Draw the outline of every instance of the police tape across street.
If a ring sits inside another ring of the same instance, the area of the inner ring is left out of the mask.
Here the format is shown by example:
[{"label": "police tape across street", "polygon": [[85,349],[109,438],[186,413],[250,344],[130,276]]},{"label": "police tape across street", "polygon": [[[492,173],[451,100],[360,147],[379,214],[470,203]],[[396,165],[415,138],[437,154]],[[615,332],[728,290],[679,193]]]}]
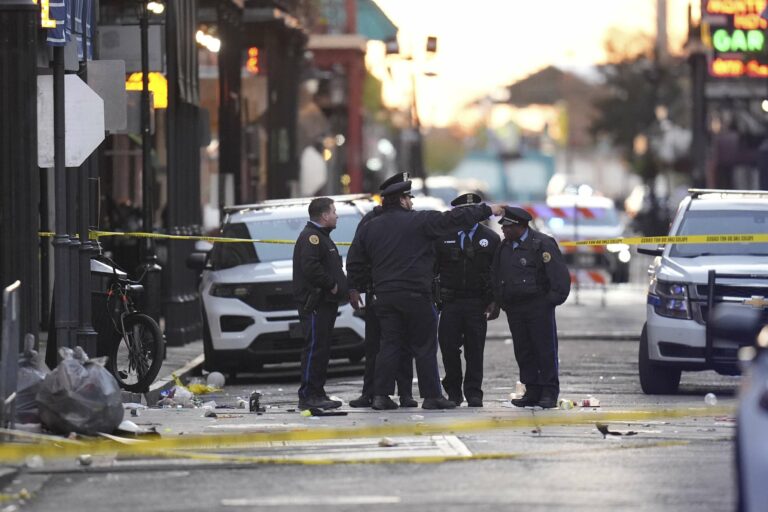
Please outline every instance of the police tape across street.
[{"label": "police tape across street", "polygon": [[[566,247],[581,246],[601,246],[615,244],[623,244],[633,246],[642,245],[689,244],[718,244],[741,243],[768,243],[768,234],[764,233],[754,234],[723,234],[672,236],[634,237],[572,241],[563,241],[558,243],[562,246]],[[149,238],[156,239],[203,241],[214,243],[253,243],[276,244],[295,244],[295,240],[269,239],[254,239],[189,235],[174,235],[158,233],[136,232],[119,232],[92,230],[89,236],[93,239],[104,237]],[[40,237],[53,237],[56,233],[50,232],[40,232]],[[336,245],[349,246],[352,242],[336,242]]]},{"label": "police tape across street", "polygon": [[[341,428],[318,428],[310,430],[304,427],[292,430],[218,435],[188,435],[148,440],[132,439],[125,443],[117,442],[112,438],[87,441],[76,441],[5,430],[0,430],[4,434],[21,436],[20,440],[28,439],[29,443],[7,443],[0,446],[0,463],[12,463],[26,460],[32,456],[54,459],[70,458],[82,455],[101,455],[120,456],[135,455],[167,457],[169,450],[214,450],[248,446],[271,442],[320,441],[336,439],[365,438],[378,438],[386,436],[415,436],[438,434],[450,434],[509,429],[523,429],[549,427],[562,427],[603,423],[627,423],[690,418],[719,417],[734,414],[733,407],[709,406],[700,408],[687,408],[606,412],[595,412],[591,410],[536,414],[506,418],[495,418],[447,423],[414,423]],[[277,463],[278,459],[266,457],[254,457],[250,462],[261,460],[268,463]],[[472,460],[472,456],[454,458],[458,460]]]}]

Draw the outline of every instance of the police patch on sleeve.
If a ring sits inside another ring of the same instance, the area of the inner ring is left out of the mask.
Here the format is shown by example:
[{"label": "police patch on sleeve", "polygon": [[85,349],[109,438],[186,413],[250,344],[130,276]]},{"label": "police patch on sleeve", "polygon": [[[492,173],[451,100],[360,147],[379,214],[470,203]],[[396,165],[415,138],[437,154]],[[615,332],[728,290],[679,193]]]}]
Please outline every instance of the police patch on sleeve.
[{"label": "police patch on sleeve", "polygon": [[479,245],[482,247],[486,247],[490,244],[489,243],[487,239],[482,239],[479,241]]},{"label": "police patch on sleeve", "polygon": [[551,254],[548,252],[543,252],[542,257],[544,263],[548,263],[551,259]]},{"label": "police patch on sleeve", "polygon": [[[316,235],[311,235],[309,238],[309,242],[314,245],[318,245],[319,243],[319,237]],[[545,261],[547,261],[546,259]]]}]

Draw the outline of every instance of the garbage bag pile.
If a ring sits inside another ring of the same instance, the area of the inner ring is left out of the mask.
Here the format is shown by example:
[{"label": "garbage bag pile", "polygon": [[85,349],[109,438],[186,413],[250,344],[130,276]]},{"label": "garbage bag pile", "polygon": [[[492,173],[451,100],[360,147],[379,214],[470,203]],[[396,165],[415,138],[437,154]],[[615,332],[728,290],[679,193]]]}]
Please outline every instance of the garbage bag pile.
[{"label": "garbage bag pile", "polygon": [[94,435],[101,432],[108,433],[113,432],[123,420],[124,412],[120,387],[116,380],[104,367],[104,358],[90,360],[83,350],[78,346],[74,350],[65,347],[59,350],[61,361],[56,368],[47,375],[41,385],[36,397],[41,422],[51,431],[64,435],[74,432],[87,435]]},{"label": "garbage bag pile", "polygon": [[36,398],[38,391],[48,372],[45,366],[40,364],[39,356],[38,352],[32,349],[27,349],[19,359],[19,365],[17,375],[17,384],[15,414],[15,422],[25,424],[40,423]]}]

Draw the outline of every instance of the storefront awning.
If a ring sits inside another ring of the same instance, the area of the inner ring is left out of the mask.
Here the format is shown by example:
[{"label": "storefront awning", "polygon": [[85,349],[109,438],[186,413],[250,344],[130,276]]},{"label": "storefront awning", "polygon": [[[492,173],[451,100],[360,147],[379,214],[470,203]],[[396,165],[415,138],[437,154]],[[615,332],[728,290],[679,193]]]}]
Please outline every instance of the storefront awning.
[{"label": "storefront awning", "polygon": [[379,40],[384,41],[396,38],[398,30],[397,26],[392,22],[373,0],[357,0],[357,25],[359,34],[370,40]]}]

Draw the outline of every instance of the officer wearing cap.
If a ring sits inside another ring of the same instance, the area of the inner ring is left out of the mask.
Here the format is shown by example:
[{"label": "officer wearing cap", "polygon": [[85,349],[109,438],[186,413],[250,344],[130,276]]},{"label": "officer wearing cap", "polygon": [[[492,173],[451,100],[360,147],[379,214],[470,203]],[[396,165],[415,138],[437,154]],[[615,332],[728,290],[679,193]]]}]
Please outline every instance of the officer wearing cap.
[{"label": "officer wearing cap", "polygon": [[422,407],[426,409],[452,409],[456,405],[442,396],[436,356],[437,348],[437,313],[434,307],[431,290],[434,261],[433,242],[442,236],[464,229],[468,229],[493,214],[501,214],[504,210],[500,206],[473,205],[444,212],[412,210],[411,181],[388,185],[382,192],[383,202],[382,213],[360,228],[353,242],[347,257],[347,268],[354,274],[369,266],[375,294],[373,302],[381,327],[381,344],[375,367],[373,408],[379,410],[397,408],[397,404],[388,397],[394,392],[395,375],[402,360],[402,352],[409,352],[415,359],[420,393],[423,398]]},{"label": "officer wearing cap", "polygon": [[517,407],[538,406],[544,408],[556,408],[559,392],[558,343],[555,318],[555,307],[566,301],[570,291],[570,275],[555,240],[533,229],[528,225],[532,218],[528,212],[519,207],[505,207],[504,215],[500,221],[504,237],[496,252],[492,266],[495,297],[506,314],[514,345],[514,353],[519,366],[520,380],[527,387],[523,397],[511,401]]},{"label": "officer wearing cap", "polygon": [[[435,243],[436,260],[435,273],[439,283],[441,311],[438,330],[438,337],[445,373],[442,383],[450,401],[459,406],[465,396],[469,407],[482,407],[483,357],[488,318],[498,318],[498,310],[493,299],[490,273],[492,260],[501,239],[494,231],[484,225],[477,223],[468,229],[454,232],[442,238]],[[478,194],[468,193],[459,196],[451,202],[451,206],[459,208],[482,203],[482,199]],[[463,346],[467,372],[462,376],[461,350]]]},{"label": "officer wearing cap", "polygon": [[299,390],[299,410],[314,408],[329,409],[341,406],[341,402],[329,398],[324,389],[332,335],[340,301],[347,296],[347,280],[343,270],[342,261],[336,246],[329,235],[336,226],[338,218],[333,200],[326,197],[312,199],[308,207],[310,220],[296,241],[293,256],[293,288],[305,341],[301,362],[301,382]]},{"label": "officer wearing cap", "polygon": [[[374,294],[369,267],[358,269],[359,273],[348,272],[348,278],[350,285],[349,297],[352,307],[357,310],[364,307],[365,321],[365,364],[363,386],[361,396],[350,401],[349,405],[356,408],[371,407],[373,402],[374,390],[374,379],[376,358],[380,349],[380,341],[381,333],[380,326],[371,298]],[[412,395],[413,365],[412,357],[405,351],[395,378],[398,390],[400,407],[416,407],[418,404]],[[406,172],[400,172],[383,181],[379,188],[382,192],[391,185],[407,181],[410,175]],[[379,215],[384,209],[380,206],[376,206],[361,219],[356,231],[356,235],[360,228]],[[369,304],[363,306],[360,291],[365,292]]]}]

